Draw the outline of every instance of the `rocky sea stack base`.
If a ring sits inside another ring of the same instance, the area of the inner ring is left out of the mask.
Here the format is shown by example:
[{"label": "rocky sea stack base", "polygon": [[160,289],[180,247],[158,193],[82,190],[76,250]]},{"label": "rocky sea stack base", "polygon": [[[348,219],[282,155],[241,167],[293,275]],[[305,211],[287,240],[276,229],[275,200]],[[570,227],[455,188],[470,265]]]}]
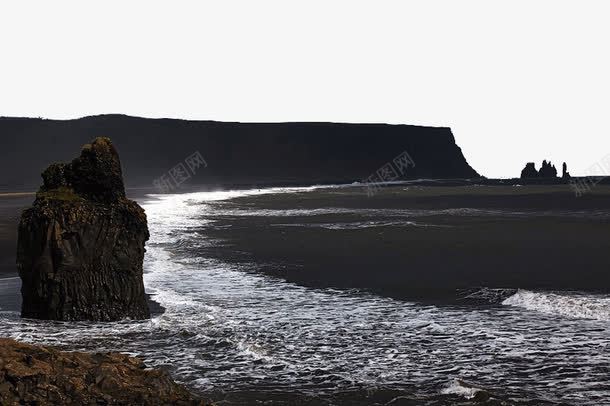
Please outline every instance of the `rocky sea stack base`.
[{"label": "rocky sea stack base", "polygon": [[90,354],[75,352],[63,352],[55,349],[19,343],[10,339],[0,339],[0,405],[62,405],[66,404],[79,405],[204,405],[203,401],[193,396],[182,386],[174,382],[167,373],[161,370],[148,369],[140,359],[117,353],[102,353]]},{"label": "rocky sea stack base", "polygon": [[82,148],[81,155],[70,163],[51,164],[42,174],[44,183],[37,194],[33,206],[23,212],[18,231],[17,267],[22,281],[22,317],[55,320],[115,321],[125,318],[145,319],[150,317],[143,282],[143,269],[144,245],[149,236],[145,211],[136,203],[126,198],[119,157],[109,138],[98,138]]}]

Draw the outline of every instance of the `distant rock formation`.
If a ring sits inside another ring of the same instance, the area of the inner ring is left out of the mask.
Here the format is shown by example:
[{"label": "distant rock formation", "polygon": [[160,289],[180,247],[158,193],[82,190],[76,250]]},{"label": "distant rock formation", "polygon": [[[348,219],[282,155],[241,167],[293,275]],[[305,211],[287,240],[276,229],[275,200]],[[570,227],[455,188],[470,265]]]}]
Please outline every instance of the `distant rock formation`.
[{"label": "distant rock formation", "polygon": [[567,166],[566,162],[564,162],[562,168],[562,177],[563,179],[567,179],[571,178],[571,176],[570,174],[567,170]]},{"label": "distant rock formation", "polygon": [[118,153],[108,138],[96,138],[93,143],[84,145],[80,156],[67,164],[52,164],[42,173],[43,183],[32,207],[23,212],[18,232],[17,266],[22,282],[22,317],[42,319],[111,321],[124,318],[143,319],[150,317],[142,279],[143,269],[144,245],[149,236],[145,213],[138,204],[126,198]]},{"label": "distant rock formation", "polygon": [[[557,170],[555,166],[549,161],[543,160],[542,165],[539,171],[535,169],[535,163],[531,162],[527,163],[521,173],[521,179],[536,178],[552,178],[557,177]],[[566,171],[567,166],[564,162],[564,175]]]},{"label": "distant rock formation", "polygon": [[546,178],[558,177],[557,176],[557,171],[554,165],[552,165],[550,161],[548,163],[545,159],[542,164],[541,168],[539,171],[539,177]]},{"label": "distant rock formation", "polygon": [[536,168],[535,167],[535,163],[531,162],[526,164],[525,168],[522,170],[521,174],[521,178],[534,178],[538,177],[538,172]]},{"label": "distant rock formation", "polygon": [[51,348],[20,343],[10,339],[0,338],[0,404],[5,405],[155,405],[204,405],[204,401],[193,396],[182,386],[175,383],[167,373],[161,370],[149,370],[140,359],[117,353],[105,353],[89,354],[77,352],[64,352]]}]

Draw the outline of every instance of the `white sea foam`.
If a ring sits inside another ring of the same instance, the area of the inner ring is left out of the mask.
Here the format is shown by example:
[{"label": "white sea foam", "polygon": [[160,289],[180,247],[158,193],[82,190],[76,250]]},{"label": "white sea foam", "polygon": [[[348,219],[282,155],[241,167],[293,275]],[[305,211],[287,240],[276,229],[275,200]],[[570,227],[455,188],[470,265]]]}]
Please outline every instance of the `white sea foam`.
[{"label": "white sea foam", "polygon": [[509,297],[501,303],[505,305],[516,306],[535,311],[547,314],[563,316],[563,317],[589,319],[606,321],[610,321],[610,297],[606,296],[586,294],[588,295],[574,294],[533,292],[526,290],[518,290],[515,294]]},{"label": "white sea foam", "polygon": [[271,226],[278,227],[291,227],[314,228],[321,228],[331,230],[354,230],[379,227],[447,227],[449,226],[419,223],[412,221],[360,221],[356,222],[332,223],[307,223],[271,224]]},{"label": "white sea foam", "polygon": [[441,390],[441,394],[448,395],[457,395],[463,397],[467,399],[473,399],[477,393],[482,391],[482,389],[472,386],[459,379],[455,379],[446,386],[446,387]]}]

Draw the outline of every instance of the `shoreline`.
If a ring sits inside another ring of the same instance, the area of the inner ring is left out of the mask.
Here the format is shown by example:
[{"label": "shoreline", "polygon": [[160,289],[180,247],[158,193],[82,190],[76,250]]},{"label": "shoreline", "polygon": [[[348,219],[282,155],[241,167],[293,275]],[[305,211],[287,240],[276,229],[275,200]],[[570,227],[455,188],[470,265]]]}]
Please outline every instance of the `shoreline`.
[{"label": "shoreline", "polygon": [[[125,186],[127,197],[132,199],[150,194],[174,194],[198,192],[240,190],[263,189],[289,187],[340,186],[351,187],[349,186],[366,185],[360,180],[318,180],[313,182],[291,181],[243,182],[232,183],[228,182],[222,184],[214,183],[208,183],[186,182],[172,189],[167,193],[160,192],[152,185]],[[570,180],[586,180],[592,176],[583,175],[566,178],[557,177],[553,178],[488,178],[484,177],[474,178],[407,178],[394,181],[375,183],[383,187],[389,187],[405,185],[420,186],[472,186],[476,185],[487,186],[547,186],[570,185]],[[26,190],[10,189],[0,186],[0,198],[35,196],[38,187],[34,186]],[[600,176],[597,185],[610,185],[610,176]]]},{"label": "shoreline", "polygon": [[[384,268],[402,266],[423,268],[426,262],[433,267],[447,268],[452,263],[440,260],[434,253],[440,249],[449,250],[462,268],[481,268],[480,264],[468,260],[468,256],[477,257],[486,245],[490,251],[486,261],[488,269],[495,269],[496,262],[507,261],[517,270],[534,258],[533,265],[535,269],[548,269],[543,273],[552,276],[551,266],[542,260],[542,251],[565,256],[574,249],[581,250],[583,264],[569,260],[576,267],[594,266],[596,262],[603,263],[607,258],[596,250],[593,255],[584,240],[598,247],[604,240],[604,225],[562,218],[538,218],[508,222],[502,218],[469,216],[474,223],[466,228],[450,214],[435,217],[440,224],[452,226],[452,230],[413,229],[410,235],[391,227],[377,230],[367,229],[351,232],[336,230],[332,235],[322,230],[301,233],[300,241],[286,241],[278,236],[285,231],[280,227],[269,228],[261,222],[262,231],[256,237],[212,230],[210,236],[236,241],[243,249],[229,250],[219,246],[210,251],[210,255],[238,262],[243,261],[243,252],[248,252],[264,262],[290,263],[291,259],[307,256],[305,264],[296,264],[295,271],[280,272],[263,268],[262,272],[281,277],[293,282],[313,287],[363,288],[380,294],[401,298],[404,287],[396,289],[395,285],[382,286],[367,277],[364,270],[356,272],[354,280],[347,284],[341,282],[341,267],[360,269],[364,266],[375,267],[385,263]],[[327,189],[332,196],[324,201],[315,199],[315,192],[301,202],[300,198],[274,199],[273,195],[238,197],[230,200],[237,203],[248,198],[251,202],[266,201],[266,208],[282,210],[297,207],[314,209],[320,205],[329,204],[335,207],[380,210],[445,210],[454,208],[495,209],[509,209],[514,211],[553,210],[563,209],[569,212],[610,209],[610,187],[600,185],[590,193],[577,198],[567,185],[526,186],[520,187],[496,185],[485,187],[459,185],[443,186],[417,186],[401,183],[384,187],[373,197],[367,198],[363,186],[341,185]],[[0,251],[0,277],[17,277],[15,261],[17,228],[20,211],[31,204],[29,194],[0,198]],[[329,246],[344,251],[349,260],[347,246],[337,246],[336,241],[348,241],[371,253],[372,257],[385,258],[366,264],[350,261],[318,262]],[[543,274],[534,285],[523,286],[521,282],[529,275],[504,280],[486,279],[484,272],[469,272],[470,276],[464,282],[478,282],[477,286],[495,287],[552,289],[554,285],[545,283]],[[582,283],[581,278],[564,278],[558,287],[563,290],[571,287],[604,292],[604,285],[595,282],[604,276],[595,272],[590,283]],[[138,201],[159,198],[145,189],[131,190],[129,198]],[[525,250],[518,261],[505,256],[498,257],[493,253],[516,249]],[[410,280],[414,288],[408,290],[411,297],[419,288],[424,292],[433,283],[431,279],[425,284]],[[530,240],[529,247],[502,236],[516,235]],[[406,254],[400,247],[401,241],[417,254],[414,258]],[[302,253],[293,252],[295,242],[307,249]],[[306,265],[312,270],[307,275],[297,270]],[[472,285],[457,284],[454,288],[472,288]],[[184,193],[200,192],[191,188],[180,191]],[[383,244],[379,244],[379,232],[384,233]],[[465,249],[457,250],[450,247],[456,243]],[[561,261],[551,260],[560,269],[563,265]],[[362,194],[348,192],[362,187]],[[396,282],[396,277],[391,274],[386,276]],[[488,233],[492,238],[484,238],[483,233]],[[495,240],[501,245],[489,244]],[[509,267],[501,265],[507,272]]]},{"label": "shoreline", "polygon": [[[520,188],[506,187],[494,188],[459,187],[387,188],[371,198],[340,189],[293,195],[252,195],[231,200],[230,207],[248,207],[268,214],[249,216],[223,215],[212,218],[217,225],[205,229],[206,237],[223,244],[203,249],[202,255],[238,264],[258,263],[256,271],[309,287],[354,288],[400,299],[447,299],[455,296],[457,290],[477,287],[608,293],[608,271],[610,246],[606,233],[610,226],[610,188],[600,185],[594,193],[576,198],[566,186],[533,186]],[[380,225],[352,228],[325,226],[348,224],[369,211]],[[281,212],[295,208],[305,213],[286,217]],[[306,211],[322,209],[331,210],[326,214],[308,216]],[[333,214],[332,208],[341,210]]]}]

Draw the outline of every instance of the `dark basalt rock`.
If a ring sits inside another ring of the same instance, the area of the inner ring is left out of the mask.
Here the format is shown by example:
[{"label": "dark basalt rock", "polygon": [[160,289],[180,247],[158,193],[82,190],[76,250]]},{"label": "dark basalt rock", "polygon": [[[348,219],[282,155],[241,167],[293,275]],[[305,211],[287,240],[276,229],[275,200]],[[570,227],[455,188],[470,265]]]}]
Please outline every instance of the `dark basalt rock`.
[{"label": "dark basalt rock", "polygon": [[189,393],[186,388],[174,382],[164,370],[147,369],[142,360],[118,353],[103,353],[89,354],[77,352],[64,352],[51,348],[20,343],[10,339],[1,338],[0,343],[0,404],[5,405],[171,405],[203,405],[207,403]]},{"label": "dark basalt rock", "polygon": [[[479,174],[468,164],[450,128],[379,124],[321,123],[246,123],[142,118],[119,115],[101,115],[72,120],[53,120],[0,118],[0,134],[11,142],[3,144],[3,158],[0,162],[0,184],[13,189],[30,187],[39,183],[39,168],[49,166],[49,155],[66,160],[73,157],[64,154],[72,145],[81,145],[90,141],[88,134],[112,134],[113,143],[120,152],[125,184],[140,187],[154,187],[159,178],[166,176],[171,184],[204,186],[216,188],[350,183],[368,178],[405,151],[416,163],[403,173],[398,173],[400,179],[436,179],[479,178]],[[205,160],[206,166],[192,167],[185,160],[198,152]],[[179,181],[168,172],[173,169],[180,169],[182,173]]]},{"label": "dark basalt rock", "polygon": [[[550,161],[543,160],[542,165],[539,171],[535,169],[535,163],[531,162],[526,164],[525,168],[521,171],[521,179],[534,178],[553,178],[557,177],[557,170],[554,165],[552,165]],[[564,177],[567,170],[566,164],[564,162]]]},{"label": "dark basalt rock", "polygon": [[33,207],[23,211],[19,227],[17,264],[22,283],[22,317],[42,319],[111,321],[124,318],[143,319],[150,317],[142,280],[144,247],[149,235],[145,213],[138,204],[126,198],[118,154],[108,138],[97,138],[93,143],[85,145],[80,156],[68,164],[52,164],[42,174],[44,183],[37,194]]},{"label": "dark basalt rock", "polygon": [[539,177],[546,178],[550,178],[557,177],[557,171],[554,165],[552,165],[550,161],[548,163],[545,159],[542,164],[542,166],[539,172]]},{"label": "dark basalt rock", "polygon": [[571,177],[570,173],[567,170],[567,165],[564,161],[562,168],[562,178],[565,179],[570,179]]},{"label": "dark basalt rock", "polygon": [[522,170],[521,174],[521,178],[534,178],[538,177],[538,172],[535,167],[535,163],[531,162],[526,164],[525,168]]},{"label": "dark basalt rock", "polygon": [[108,138],[98,138],[91,144],[87,144],[83,146],[81,156],[73,160],[67,173],[69,182],[72,186],[77,194],[94,201],[107,202],[113,202],[125,198],[125,191],[119,157],[117,152]]}]

